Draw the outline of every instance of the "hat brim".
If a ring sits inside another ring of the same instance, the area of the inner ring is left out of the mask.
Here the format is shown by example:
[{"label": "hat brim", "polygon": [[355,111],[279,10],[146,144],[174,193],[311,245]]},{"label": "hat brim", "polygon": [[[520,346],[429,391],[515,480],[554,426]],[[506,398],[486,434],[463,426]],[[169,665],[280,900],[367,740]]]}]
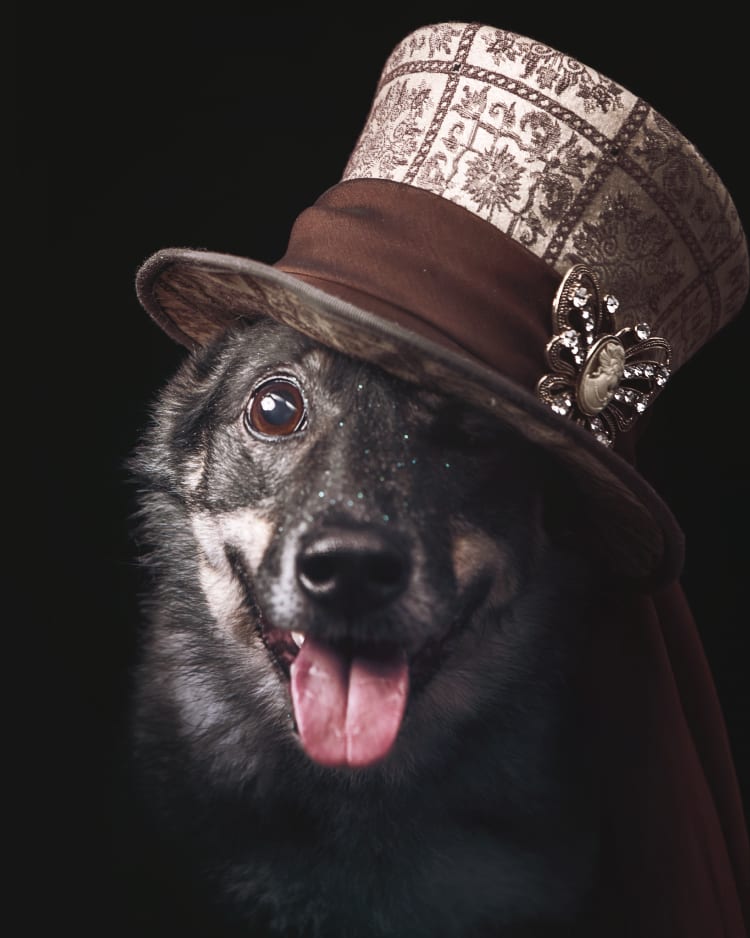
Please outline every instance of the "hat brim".
[{"label": "hat brim", "polygon": [[558,415],[529,392],[459,348],[452,347],[420,325],[408,326],[367,309],[367,297],[360,305],[334,295],[276,267],[243,257],[187,248],[171,248],[154,253],[136,272],[136,295],[148,313],[172,339],[195,351],[238,320],[270,317],[339,352],[374,363],[399,378],[453,396],[489,412],[532,443],[543,448],[566,469],[586,514],[584,522],[612,562],[608,565],[620,575],[652,586],[678,576],[683,564],[683,535],[668,506],[634,467],[576,423]]}]

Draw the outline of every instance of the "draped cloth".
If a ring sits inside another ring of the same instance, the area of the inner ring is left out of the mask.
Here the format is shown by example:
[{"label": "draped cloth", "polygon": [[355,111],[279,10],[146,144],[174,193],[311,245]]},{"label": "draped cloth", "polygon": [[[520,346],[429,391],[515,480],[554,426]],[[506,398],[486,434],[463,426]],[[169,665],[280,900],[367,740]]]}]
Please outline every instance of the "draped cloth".
[{"label": "draped cloth", "polygon": [[593,630],[590,664],[592,705],[600,752],[603,838],[601,876],[594,933],[604,938],[747,938],[750,919],[750,847],[739,786],[723,715],[695,622],[679,582],[674,582],[654,593],[619,597],[608,620]]}]

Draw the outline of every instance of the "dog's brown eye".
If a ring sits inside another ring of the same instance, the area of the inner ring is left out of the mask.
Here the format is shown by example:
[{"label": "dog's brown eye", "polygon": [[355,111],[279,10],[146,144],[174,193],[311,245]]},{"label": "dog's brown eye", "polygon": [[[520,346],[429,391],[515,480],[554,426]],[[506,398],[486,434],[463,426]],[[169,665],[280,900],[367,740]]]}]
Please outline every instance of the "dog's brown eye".
[{"label": "dog's brown eye", "polygon": [[304,428],[306,421],[306,405],[300,389],[294,382],[286,378],[274,378],[263,383],[255,390],[246,409],[245,422],[249,429],[264,436],[277,437],[288,436]]}]

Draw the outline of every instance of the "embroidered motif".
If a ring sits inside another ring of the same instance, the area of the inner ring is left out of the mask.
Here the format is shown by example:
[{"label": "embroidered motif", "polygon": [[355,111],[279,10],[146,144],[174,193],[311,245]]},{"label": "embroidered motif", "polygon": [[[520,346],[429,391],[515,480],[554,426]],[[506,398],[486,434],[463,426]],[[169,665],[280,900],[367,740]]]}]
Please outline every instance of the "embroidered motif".
[{"label": "embroidered motif", "polygon": [[439,24],[421,32],[412,35],[405,50],[408,50],[408,56],[412,57],[415,53],[426,51],[431,60],[441,55],[450,56],[452,52],[453,40],[461,36],[463,31],[450,23],[447,24]]},{"label": "embroidered motif", "polygon": [[520,61],[524,65],[523,80],[534,78],[539,89],[550,89],[557,97],[574,87],[577,97],[583,101],[585,112],[601,111],[605,113],[611,110],[623,108],[621,87],[571,58],[539,42],[523,39],[507,31],[497,30],[494,36],[490,34],[484,37],[487,50],[496,66],[500,66],[504,60],[512,62]]},{"label": "embroidered motif", "polygon": [[428,85],[424,82],[415,87],[409,87],[408,82],[404,81],[389,87],[384,97],[380,98],[374,106],[364,132],[346,170],[346,176],[372,175],[376,174],[381,178],[388,179],[393,178],[398,168],[406,166],[419,146],[425,129],[422,122],[426,110],[434,107]]},{"label": "embroidered motif", "polygon": [[603,200],[601,208],[594,220],[585,221],[571,239],[573,250],[565,256],[570,264],[585,263],[599,276],[606,276],[609,287],[617,296],[628,296],[628,319],[625,324],[632,324],[638,319],[649,319],[656,315],[663,304],[663,298],[677,291],[684,277],[682,266],[675,256],[674,232],[653,209],[648,212],[637,196],[617,191]]},{"label": "embroidered motif", "polygon": [[507,144],[501,151],[490,151],[476,156],[467,163],[466,181],[463,187],[476,205],[478,212],[491,218],[494,212],[502,208],[510,208],[512,202],[519,198],[521,185],[520,179],[524,172],[513,155],[509,153]]}]

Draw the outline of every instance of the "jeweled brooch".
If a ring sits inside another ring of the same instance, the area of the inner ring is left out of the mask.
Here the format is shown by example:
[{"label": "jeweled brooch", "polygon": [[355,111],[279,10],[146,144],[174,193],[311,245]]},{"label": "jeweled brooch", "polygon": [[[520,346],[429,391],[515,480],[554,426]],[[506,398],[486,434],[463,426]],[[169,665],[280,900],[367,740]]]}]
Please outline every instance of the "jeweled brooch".
[{"label": "jeweled brooch", "polygon": [[553,411],[586,427],[603,445],[612,446],[618,431],[627,431],[658,395],[670,376],[671,346],[667,340],[651,335],[651,327],[645,321],[616,331],[615,315],[620,303],[612,294],[602,295],[597,275],[585,265],[577,263],[565,274],[553,302],[553,337],[546,347],[546,359],[553,372],[542,376],[537,385],[537,394]]}]

